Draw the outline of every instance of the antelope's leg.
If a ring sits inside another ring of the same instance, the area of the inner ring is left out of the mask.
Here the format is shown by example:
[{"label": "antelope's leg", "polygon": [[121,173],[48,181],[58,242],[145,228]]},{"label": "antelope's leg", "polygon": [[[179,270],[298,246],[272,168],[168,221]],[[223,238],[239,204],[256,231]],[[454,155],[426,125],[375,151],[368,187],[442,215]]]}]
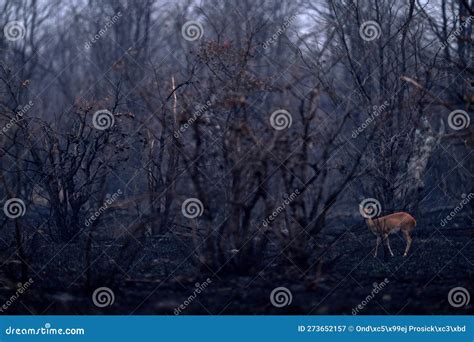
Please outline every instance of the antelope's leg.
[{"label": "antelope's leg", "polygon": [[388,234],[385,234],[384,237],[384,239],[386,246],[387,247],[389,252],[392,257],[394,256],[393,252],[392,252],[389,240]]},{"label": "antelope's leg", "polygon": [[379,246],[381,241],[381,237],[377,235],[376,244],[375,250],[374,257],[377,257],[378,249]]},{"label": "antelope's leg", "polygon": [[405,233],[405,231],[403,234],[407,243],[405,251],[403,256],[405,257],[407,256],[412,243],[412,239],[409,233]]}]

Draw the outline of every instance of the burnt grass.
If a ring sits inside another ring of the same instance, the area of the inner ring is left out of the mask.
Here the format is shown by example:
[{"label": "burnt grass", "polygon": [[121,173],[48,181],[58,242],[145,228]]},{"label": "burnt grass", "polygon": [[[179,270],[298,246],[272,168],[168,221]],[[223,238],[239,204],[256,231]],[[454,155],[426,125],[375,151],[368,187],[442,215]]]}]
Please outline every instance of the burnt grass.
[{"label": "burnt grass", "polygon": [[[379,258],[373,258],[374,236],[364,230],[335,235],[323,234],[321,242],[334,242],[321,261],[310,273],[272,256],[261,271],[252,275],[228,275],[217,276],[195,273],[185,257],[189,246],[184,246],[182,239],[164,238],[147,238],[140,249],[131,254],[123,254],[124,246],[111,241],[94,242],[90,253],[92,262],[90,269],[84,269],[84,246],[80,244],[58,244],[44,237],[35,236],[29,243],[29,276],[35,282],[11,304],[2,314],[148,314],[173,315],[175,308],[186,301],[196,288],[196,283],[202,284],[209,276],[211,283],[180,313],[204,315],[255,314],[298,315],[348,315],[371,294],[374,284],[388,279],[387,284],[357,313],[361,315],[412,314],[435,315],[474,313],[472,302],[461,308],[452,307],[448,301],[448,293],[452,288],[461,286],[473,293],[474,258],[473,229],[457,229],[421,230],[414,234],[414,241],[409,258],[403,258],[404,242],[399,234],[391,235],[391,245],[395,255],[384,262],[383,249],[379,249]],[[14,294],[21,279],[19,262],[14,255],[9,257],[4,254],[0,299],[3,304]],[[111,306],[98,309],[91,300],[93,289],[106,285],[114,291],[115,301]],[[269,300],[271,291],[278,286],[288,287],[293,295],[291,304],[281,308],[274,307]]]}]

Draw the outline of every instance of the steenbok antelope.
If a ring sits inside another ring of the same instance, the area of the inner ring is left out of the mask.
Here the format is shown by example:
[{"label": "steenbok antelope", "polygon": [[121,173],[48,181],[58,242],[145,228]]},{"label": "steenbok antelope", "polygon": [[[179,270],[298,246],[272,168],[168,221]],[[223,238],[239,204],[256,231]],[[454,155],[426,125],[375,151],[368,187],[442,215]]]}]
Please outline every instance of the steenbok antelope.
[{"label": "steenbok antelope", "polygon": [[403,256],[407,256],[412,243],[411,233],[416,225],[416,220],[409,214],[405,212],[399,212],[378,218],[373,218],[374,211],[370,208],[363,208],[364,217],[368,227],[377,237],[374,257],[377,257],[378,248],[382,238],[392,258],[394,255],[391,249],[389,239],[389,234],[401,231],[406,242],[406,247]]}]

